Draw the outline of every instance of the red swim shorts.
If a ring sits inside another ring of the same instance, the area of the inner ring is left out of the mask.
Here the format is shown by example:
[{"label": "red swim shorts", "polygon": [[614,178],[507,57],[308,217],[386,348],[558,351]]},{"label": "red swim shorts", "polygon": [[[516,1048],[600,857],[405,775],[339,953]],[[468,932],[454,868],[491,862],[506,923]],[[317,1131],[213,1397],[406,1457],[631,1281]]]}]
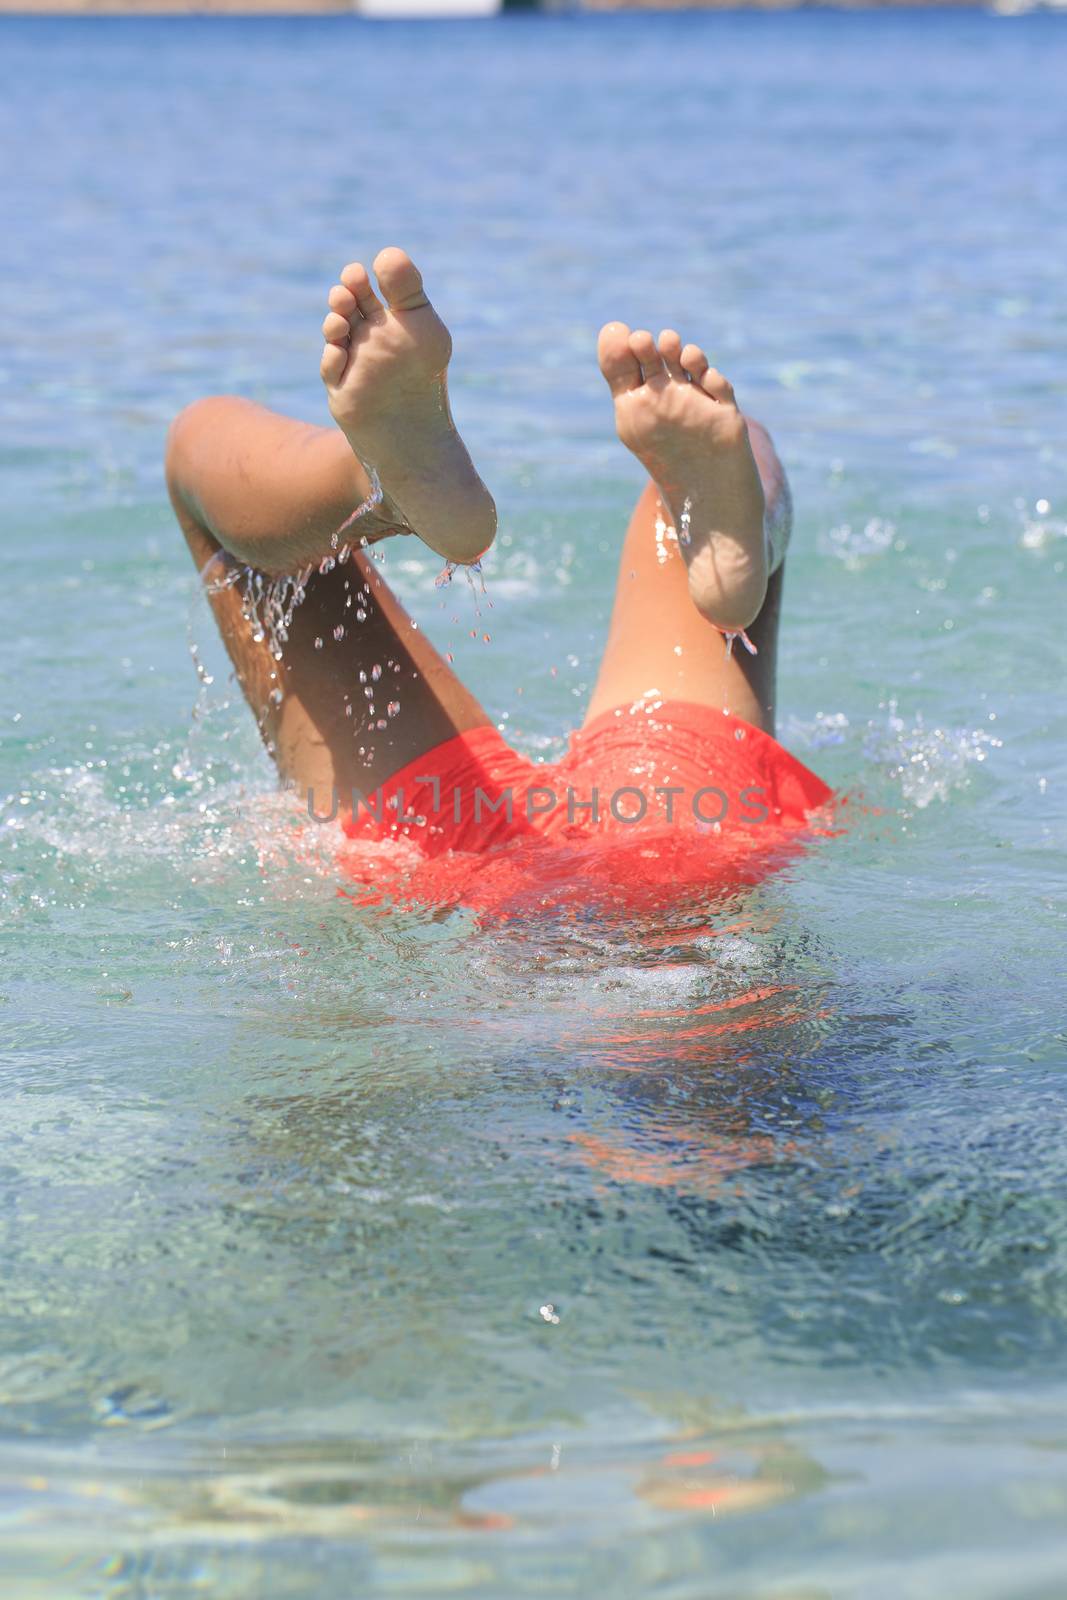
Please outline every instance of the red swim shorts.
[{"label": "red swim shorts", "polygon": [[692,703],[645,701],[605,713],[571,736],[568,752],[558,761],[537,764],[517,752],[489,725],[454,737],[402,769],[344,820],[343,867],[359,884],[352,898],[372,902],[387,898],[433,905],[464,904],[500,916],[566,904],[574,907],[634,909],[697,891],[737,888],[759,880],[815,830],[832,793],[827,786],[767,734],[736,716]]}]

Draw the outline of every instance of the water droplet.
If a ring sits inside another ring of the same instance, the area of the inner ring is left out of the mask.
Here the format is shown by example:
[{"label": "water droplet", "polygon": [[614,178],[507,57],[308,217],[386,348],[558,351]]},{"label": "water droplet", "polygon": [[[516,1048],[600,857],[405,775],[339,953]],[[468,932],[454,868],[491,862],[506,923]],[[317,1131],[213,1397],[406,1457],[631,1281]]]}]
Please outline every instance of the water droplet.
[{"label": "water droplet", "polygon": [[390,701],[387,707],[387,716],[391,718],[397,715],[400,710],[400,701]]},{"label": "water droplet", "polygon": [[373,664],[371,671],[371,679],[376,682],[382,677],[382,667],[378,664]]},{"label": "water droplet", "polygon": [[345,636],[345,629],[343,624],[338,624],[333,630],[333,637],[335,641],[340,642]]}]

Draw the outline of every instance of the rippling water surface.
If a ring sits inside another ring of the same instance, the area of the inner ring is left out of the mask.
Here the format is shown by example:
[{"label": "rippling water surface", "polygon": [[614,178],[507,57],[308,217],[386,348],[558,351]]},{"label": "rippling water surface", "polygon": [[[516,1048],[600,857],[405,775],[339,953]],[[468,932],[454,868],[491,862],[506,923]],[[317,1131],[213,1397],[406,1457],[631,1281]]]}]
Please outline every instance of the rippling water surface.
[{"label": "rippling water surface", "polygon": [[[488,25],[382,27],[338,21],[0,22],[0,134],[9,203],[0,278],[0,467],[4,524],[0,1245],[0,1465],[9,1592],[44,1597],[661,1595],[672,1600],[1061,1596],[1067,1570],[1067,1142],[1064,1138],[1065,414],[1064,26],[1059,18],[781,16],[521,19]],[[477,640],[466,590],[435,592],[431,558],[390,549],[386,572],[523,749],[552,753],[581,712],[604,633],[616,548],[639,475],[614,442],[592,342],[609,315],[700,337],[779,438],[798,500],[782,660],[782,736],[805,761],[873,807],[760,888],[630,926],[564,917],[489,929],[465,914],[359,910],[337,895],[326,834],[303,853],[217,649],[165,501],[159,458],[167,420],[198,393],[228,388],[319,419],[317,322],[337,265],[392,240],[412,248],[457,336],[455,406],[504,513]],[[215,679],[198,693],[188,638]]]}]

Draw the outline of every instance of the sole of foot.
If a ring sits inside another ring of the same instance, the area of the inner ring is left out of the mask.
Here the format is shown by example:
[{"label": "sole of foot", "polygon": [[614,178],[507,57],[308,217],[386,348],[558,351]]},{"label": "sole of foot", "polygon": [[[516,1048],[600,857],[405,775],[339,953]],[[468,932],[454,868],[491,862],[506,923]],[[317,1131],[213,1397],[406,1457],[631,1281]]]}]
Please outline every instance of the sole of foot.
[{"label": "sole of foot", "polygon": [[727,634],[747,629],[758,615],[767,590],[768,556],[764,526],[764,495],[747,428],[730,385],[695,344],[684,345],[674,330],[664,330],[657,342],[647,330],[633,331],[620,322],[604,326],[598,341],[598,362],[613,396],[618,436],[649,472],[669,510],[688,571],[690,595],[701,614]]},{"label": "sole of foot", "polygon": [[320,369],[332,414],[361,463],[377,472],[382,488],[401,516],[427,545],[451,563],[472,563],[491,546],[497,528],[495,502],[475,469],[451,416],[447,387],[447,368],[452,352],[451,336],[425,295],[419,271],[405,252],[392,246],[380,252],[372,265],[378,288],[361,262],[347,265],[329,295],[329,311],[321,328],[326,342]]}]

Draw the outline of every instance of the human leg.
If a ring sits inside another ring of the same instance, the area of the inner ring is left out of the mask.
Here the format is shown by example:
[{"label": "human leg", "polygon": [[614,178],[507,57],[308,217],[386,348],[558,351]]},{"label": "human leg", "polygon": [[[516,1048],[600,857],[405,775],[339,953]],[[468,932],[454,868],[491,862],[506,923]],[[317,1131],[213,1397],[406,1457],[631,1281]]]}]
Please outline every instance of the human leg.
[{"label": "human leg", "polygon": [[[374,326],[394,341],[386,351],[368,335],[350,336],[354,351],[329,344],[322,360],[333,411],[343,410],[349,427],[316,429],[228,396],[199,402],[179,416],[168,441],[167,476],[172,502],[198,569],[206,571],[208,598],[247,698],[283,775],[328,797],[330,787],[367,792],[417,756],[489,719],[389,590],[375,562],[358,546],[407,529],[413,510],[428,519],[418,532],[449,559],[473,559],[491,539],[496,514],[480,480],[472,483],[458,435],[429,450],[406,476],[401,445],[380,452],[373,429],[364,428],[385,478],[383,502],[344,528],[353,511],[371,496],[372,483],[350,437],[353,373],[367,357],[357,390],[364,417],[379,394],[383,410],[400,417],[399,388],[419,411],[413,365],[420,368],[438,406],[445,405],[439,346],[433,360],[422,360],[420,343],[443,328],[423,298],[416,310],[430,313],[433,323],[392,325],[390,310]],[[408,430],[399,419],[395,428],[414,450],[426,444],[427,417],[421,414]],[[395,271],[378,274],[382,286],[411,283],[401,252],[387,252]],[[437,472],[438,506],[420,494],[427,459]],[[284,612],[273,628],[262,626],[274,606]],[[443,431],[455,435],[449,415]]]},{"label": "human leg", "polygon": [[392,246],[380,252],[373,263],[381,295],[376,294],[369,274],[360,262],[347,266],[328,297],[331,309],[322,326],[326,343],[320,368],[332,413],[358,460],[375,468],[385,489],[405,520],[435,550],[451,562],[473,562],[486,552],[496,534],[496,505],[475,469],[451,416],[446,373],[453,347],[450,334],[425,295],[421,275],[405,252]]},{"label": "human leg", "polygon": [[748,428],[729,383],[695,344],[684,346],[674,330],[663,331],[658,343],[644,329],[632,333],[624,324],[612,323],[602,329],[597,348],[601,369],[613,394],[616,424],[620,439],[640,460],[659,489],[678,534],[692,598],[698,610],[721,630],[737,631],[749,628],[763,604],[771,563],[767,536],[766,499]]},{"label": "human leg", "polygon": [[[615,398],[620,434],[646,466],[658,465],[673,487],[650,481],[636,505],[623,546],[608,639],[585,721],[649,695],[724,709],[773,734],[777,629],[783,580],[781,563],[791,515],[788,486],[770,437],[760,425],[741,416],[718,373],[711,380],[703,353],[669,333],[661,337],[662,354],[648,335],[633,334],[614,323],[601,337],[601,366]],[[740,641],[728,652],[721,629],[745,629],[757,653],[753,655]],[[716,402],[702,383],[711,383],[725,398]],[[711,410],[710,436],[704,417],[706,400]],[[687,527],[680,527],[688,500]]]}]

